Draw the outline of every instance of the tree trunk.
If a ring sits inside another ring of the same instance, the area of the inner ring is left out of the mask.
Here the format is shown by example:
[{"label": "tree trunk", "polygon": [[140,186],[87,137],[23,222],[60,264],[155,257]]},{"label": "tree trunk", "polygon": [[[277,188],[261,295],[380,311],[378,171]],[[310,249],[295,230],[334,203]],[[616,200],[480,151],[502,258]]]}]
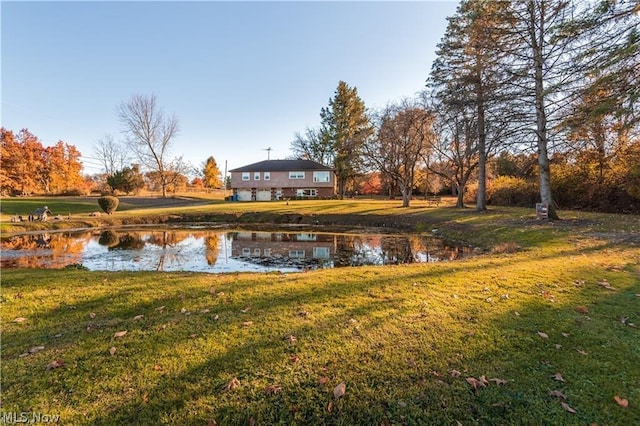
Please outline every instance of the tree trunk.
[{"label": "tree trunk", "polygon": [[478,151],[479,155],[478,170],[478,184],[476,204],[476,211],[484,211],[487,209],[486,192],[486,162],[487,160],[486,145],[485,112],[483,87],[482,86],[482,77],[480,69],[481,65],[481,59],[477,57],[476,62],[477,63],[476,76],[477,80],[476,85],[477,109],[478,119]]},{"label": "tree trunk", "polygon": [[456,183],[456,186],[455,186],[457,194],[456,208],[460,208],[461,209],[465,207],[464,202],[464,191],[465,185],[462,183]]},{"label": "tree trunk", "polygon": [[412,189],[408,187],[403,186],[402,189],[402,207],[405,208],[410,206],[410,201],[412,194]]},{"label": "tree trunk", "polygon": [[[547,128],[546,130],[547,121],[544,103],[543,49],[544,41],[544,10],[536,11],[535,3],[531,0],[529,4],[531,17],[530,28],[530,33],[533,51],[533,57],[535,76],[535,97],[536,119],[536,127],[538,154],[539,176],[539,189],[542,202],[547,204],[548,208],[548,215],[549,219],[554,220],[559,219],[554,206],[551,187],[550,164],[548,153]],[[536,19],[535,13],[540,12],[539,20]],[[535,26],[538,22],[539,27]]]}]

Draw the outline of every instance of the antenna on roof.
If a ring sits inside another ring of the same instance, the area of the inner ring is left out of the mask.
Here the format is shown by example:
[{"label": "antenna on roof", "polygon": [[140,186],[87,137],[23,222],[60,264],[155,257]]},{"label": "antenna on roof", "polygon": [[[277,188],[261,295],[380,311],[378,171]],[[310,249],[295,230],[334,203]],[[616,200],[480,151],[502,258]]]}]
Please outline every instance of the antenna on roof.
[{"label": "antenna on roof", "polygon": [[274,149],[270,147],[269,147],[265,149],[261,149],[267,151],[268,155],[268,160],[270,160],[270,152]]}]

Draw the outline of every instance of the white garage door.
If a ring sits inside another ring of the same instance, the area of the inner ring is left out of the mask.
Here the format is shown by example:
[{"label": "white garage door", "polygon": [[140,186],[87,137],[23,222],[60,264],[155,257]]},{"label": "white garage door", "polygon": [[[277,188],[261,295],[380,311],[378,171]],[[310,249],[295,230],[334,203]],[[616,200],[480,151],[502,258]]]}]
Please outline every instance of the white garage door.
[{"label": "white garage door", "polygon": [[257,201],[270,201],[271,199],[271,191],[269,190],[259,190],[261,191],[257,191],[256,197]]},{"label": "white garage door", "polygon": [[238,192],[237,190],[238,200],[239,201],[251,201],[251,194],[252,194],[250,190],[239,190]]}]

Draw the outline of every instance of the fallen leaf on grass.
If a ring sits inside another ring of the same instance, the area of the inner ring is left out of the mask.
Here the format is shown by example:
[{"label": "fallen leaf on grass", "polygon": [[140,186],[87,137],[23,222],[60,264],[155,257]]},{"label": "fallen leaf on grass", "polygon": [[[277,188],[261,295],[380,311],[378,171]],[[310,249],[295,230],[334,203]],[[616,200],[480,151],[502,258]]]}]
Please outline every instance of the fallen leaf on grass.
[{"label": "fallen leaf on grass", "polygon": [[565,333],[561,333],[563,337],[569,337],[570,335],[571,334]]},{"label": "fallen leaf on grass", "polygon": [[346,391],[346,383],[344,382],[342,382],[335,387],[333,391],[334,398],[338,399],[344,395]]},{"label": "fallen leaf on grass", "polygon": [[216,289],[213,287],[211,287],[209,291],[210,294],[215,295],[216,293]]},{"label": "fallen leaf on grass", "polygon": [[92,313],[89,313],[89,317],[92,319],[96,317],[96,314],[94,312],[90,312]]},{"label": "fallen leaf on grass", "polygon": [[477,391],[479,388],[487,386],[482,382],[483,381],[478,380],[473,377],[470,377],[466,378],[466,380],[473,388],[473,389]]},{"label": "fallen leaf on grass", "polygon": [[462,373],[457,370],[451,370],[450,373],[452,377],[456,378],[460,376],[461,374]]},{"label": "fallen leaf on grass", "polygon": [[241,310],[242,313],[246,313],[250,311],[251,310],[251,306],[247,306],[246,308]]},{"label": "fallen leaf on grass", "polygon": [[589,309],[585,306],[577,306],[575,309],[576,312],[583,314],[587,314],[589,313]]},{"label": "fallen leaf on grass", "polygon": [[201,314],[205,314],[210,312],[210,310],[208,309],[204,309],[200,311]]},{"label": "fallen leaf on grass", "polygon": [[555,397],[559,399],[567,399],[567,396],[563,393],[562,392],[557,390],[554,390],[549,392],[549,395]]},{"label": "fallen leaf on grass", "polygon": [[280,393],[282,389],[281,386],[277,385],[267,385],[264,390],[264,394],[268,396],[270,395],[274,395]]},{"label": "fallen leaf on grass", "polygon": [[214,317],[214,320],[218,321],[217,320],[219,319],[219,315],[217,313]]},{"label": "fallen leaf on grass", "polygon": [[162,369],[162,367],[160,365],[156,364],[155,364],[153,368],[154,371],[161,371]]},{"label": "fallen leaf on grass", "polygon": [[329,401],[327,405],[327,412],[330,413],[332,412],[333,406],[333,402],[331,401]]},{"label": "fallen leaf on grass", "polygon": [[53,361],[46,366],[46,369],[47,371],[58,368],[64,365],[64,361],[60,359],[58,359]]},{"label": "fallen leaf on grass", "polygon": [[544,339],[548,339],[549,337],[546,333],[538,331],[537,333],[540,337]]},{"label": "fallen leaf on grass", "polygon": [[116,347],[111,347],[109,350],[110,355],[113,356],[114,356],[117,350]]},{"label": "fallen leaf on grass", "polygon": [[610,283],[605,279],[604,279],[600,281],[599,280],[598,284],[608,290],[615,290],[615,288],[611,287]]},{"label": "fallen leaf on grass", "polygon": [[576,349],[576,351],[580,354],[584,356],[588,355],[588,353],[587,352],[582,350]]},{"label": "fallen leaf on grass", "polygon": [[497,378],[493,378],[489,379],[490,382],[494,382],[497,385],[504,385],[508,383],[507,380],[505,380]]},{"label": "fallen leaf on grass", "polygon": [[412,368],[415,368],[417,365],[416,361],[413,359],[408,359],[407,361],[407,365]]},{"label": "fallen leaf on grass", "polygon": [[241,384],[239,380],[235,377],[234,378],[230,380],[230,382],[225,385],[224,388],[225,391],[229,391],[234,390],[240,387]]},{"label": "fallen leaf on grass", "polygon": [[290,361],[295,363],[300,361],[299,357],[295,355],[293,355],[290,357]]},{"label": "fallen leaf on grass", "polygon": [[627,399],[623,399],[617,395],[614,398],[615,400],[621,407],[626,408],[628,407],[629,403]]},{"label": "fallen leaf on grass", "polygon": [[245,321],[244,323],[243,321],[243,326],[248,327],[248,326],[252,326],[253,325],[253,321]]},{"label": "fallen leaf on grass", "polygon": [[45,346],[37,346],[30,348],[28,352],[31,354],[33,354],[41,351],[45,349]]},{"label": "fallen leaf on grass", "polygon": [[133,320],[140,320],[145,316],[143,315],[135,315],[137,316],[133,317]]},{"label": "fallen leaf on grass", "polygon": [[148,403],[149,399],[149,395],[148,392],[145,391],[142,396],[142,399],[143,403]]},{"label": "fallen leaf on grass", "polygon": [[285,338],[286,341],[290,344],[292,344],[296,342],[297,340],[297,338],[292,334],[288,334]]},{"label": "fallen leaf on grass", "polygon": [[326,376],[322,376],[318,378],[318,382],[320,385],[324,385],[328,383],[330,379]]},{"label": "fallen leaf on grass", "polygon": [[127,334],[127,330],[123,330],[123,331],[116,332],[114,335],[114,338],[119,338],[125,336]]},{"label": "fallen leaf on grass", "polygon": [[559,349],[557,350],[561,349],[562,345],[560,344],[556,344],[554,345],[556,349]]},{"label": "fallen leaf on grass", "polygon": [[561,374],[562,373],[556,373],[556,374],[552,376],[556,381],[565,382],[565,380]]},{"label": "fallen leaf on grass", "polygon": [[189,338],[194,339],[199,335],[196,333],[193,334],[189,335]]},{"label": "fallen leaf on grass", "polygon": [[164,310],[165,308],[164,304],[163,306],[161,306],[155,309],[156,311],[160,312]]},{"label": "fallen leaf on grass", "polygon": [[21,323],[27,320],[25,319],[27,318],[22,317],[17,317],[19,318],[16,318],[12,321],[17,323]]},{"label": "fallen leaf on grass", "polygon": [[565,402],[561,402],[561,405],[564,410],[570,413],[577,413],[577,411],[571,407],[566,403]]},{"label": "fallen leaf on grass", "polygon": [[479,379],[480,383],[481,383],[485,386],[489,384],[489,382],[486,378],[485,375],[482,375]]}]

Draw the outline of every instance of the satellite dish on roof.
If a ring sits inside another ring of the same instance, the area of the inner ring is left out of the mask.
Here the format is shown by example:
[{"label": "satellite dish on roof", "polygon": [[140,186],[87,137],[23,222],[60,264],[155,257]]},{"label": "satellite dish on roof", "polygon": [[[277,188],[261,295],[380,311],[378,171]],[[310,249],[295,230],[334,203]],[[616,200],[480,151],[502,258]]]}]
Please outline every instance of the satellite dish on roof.
[{"label": "satellite dish on roof", "polygon": [[270,152],[274,149],[270,147],[269,147],[265,149],[261,149],[267,151],[268,155],[268,160],[270,160]]}]

